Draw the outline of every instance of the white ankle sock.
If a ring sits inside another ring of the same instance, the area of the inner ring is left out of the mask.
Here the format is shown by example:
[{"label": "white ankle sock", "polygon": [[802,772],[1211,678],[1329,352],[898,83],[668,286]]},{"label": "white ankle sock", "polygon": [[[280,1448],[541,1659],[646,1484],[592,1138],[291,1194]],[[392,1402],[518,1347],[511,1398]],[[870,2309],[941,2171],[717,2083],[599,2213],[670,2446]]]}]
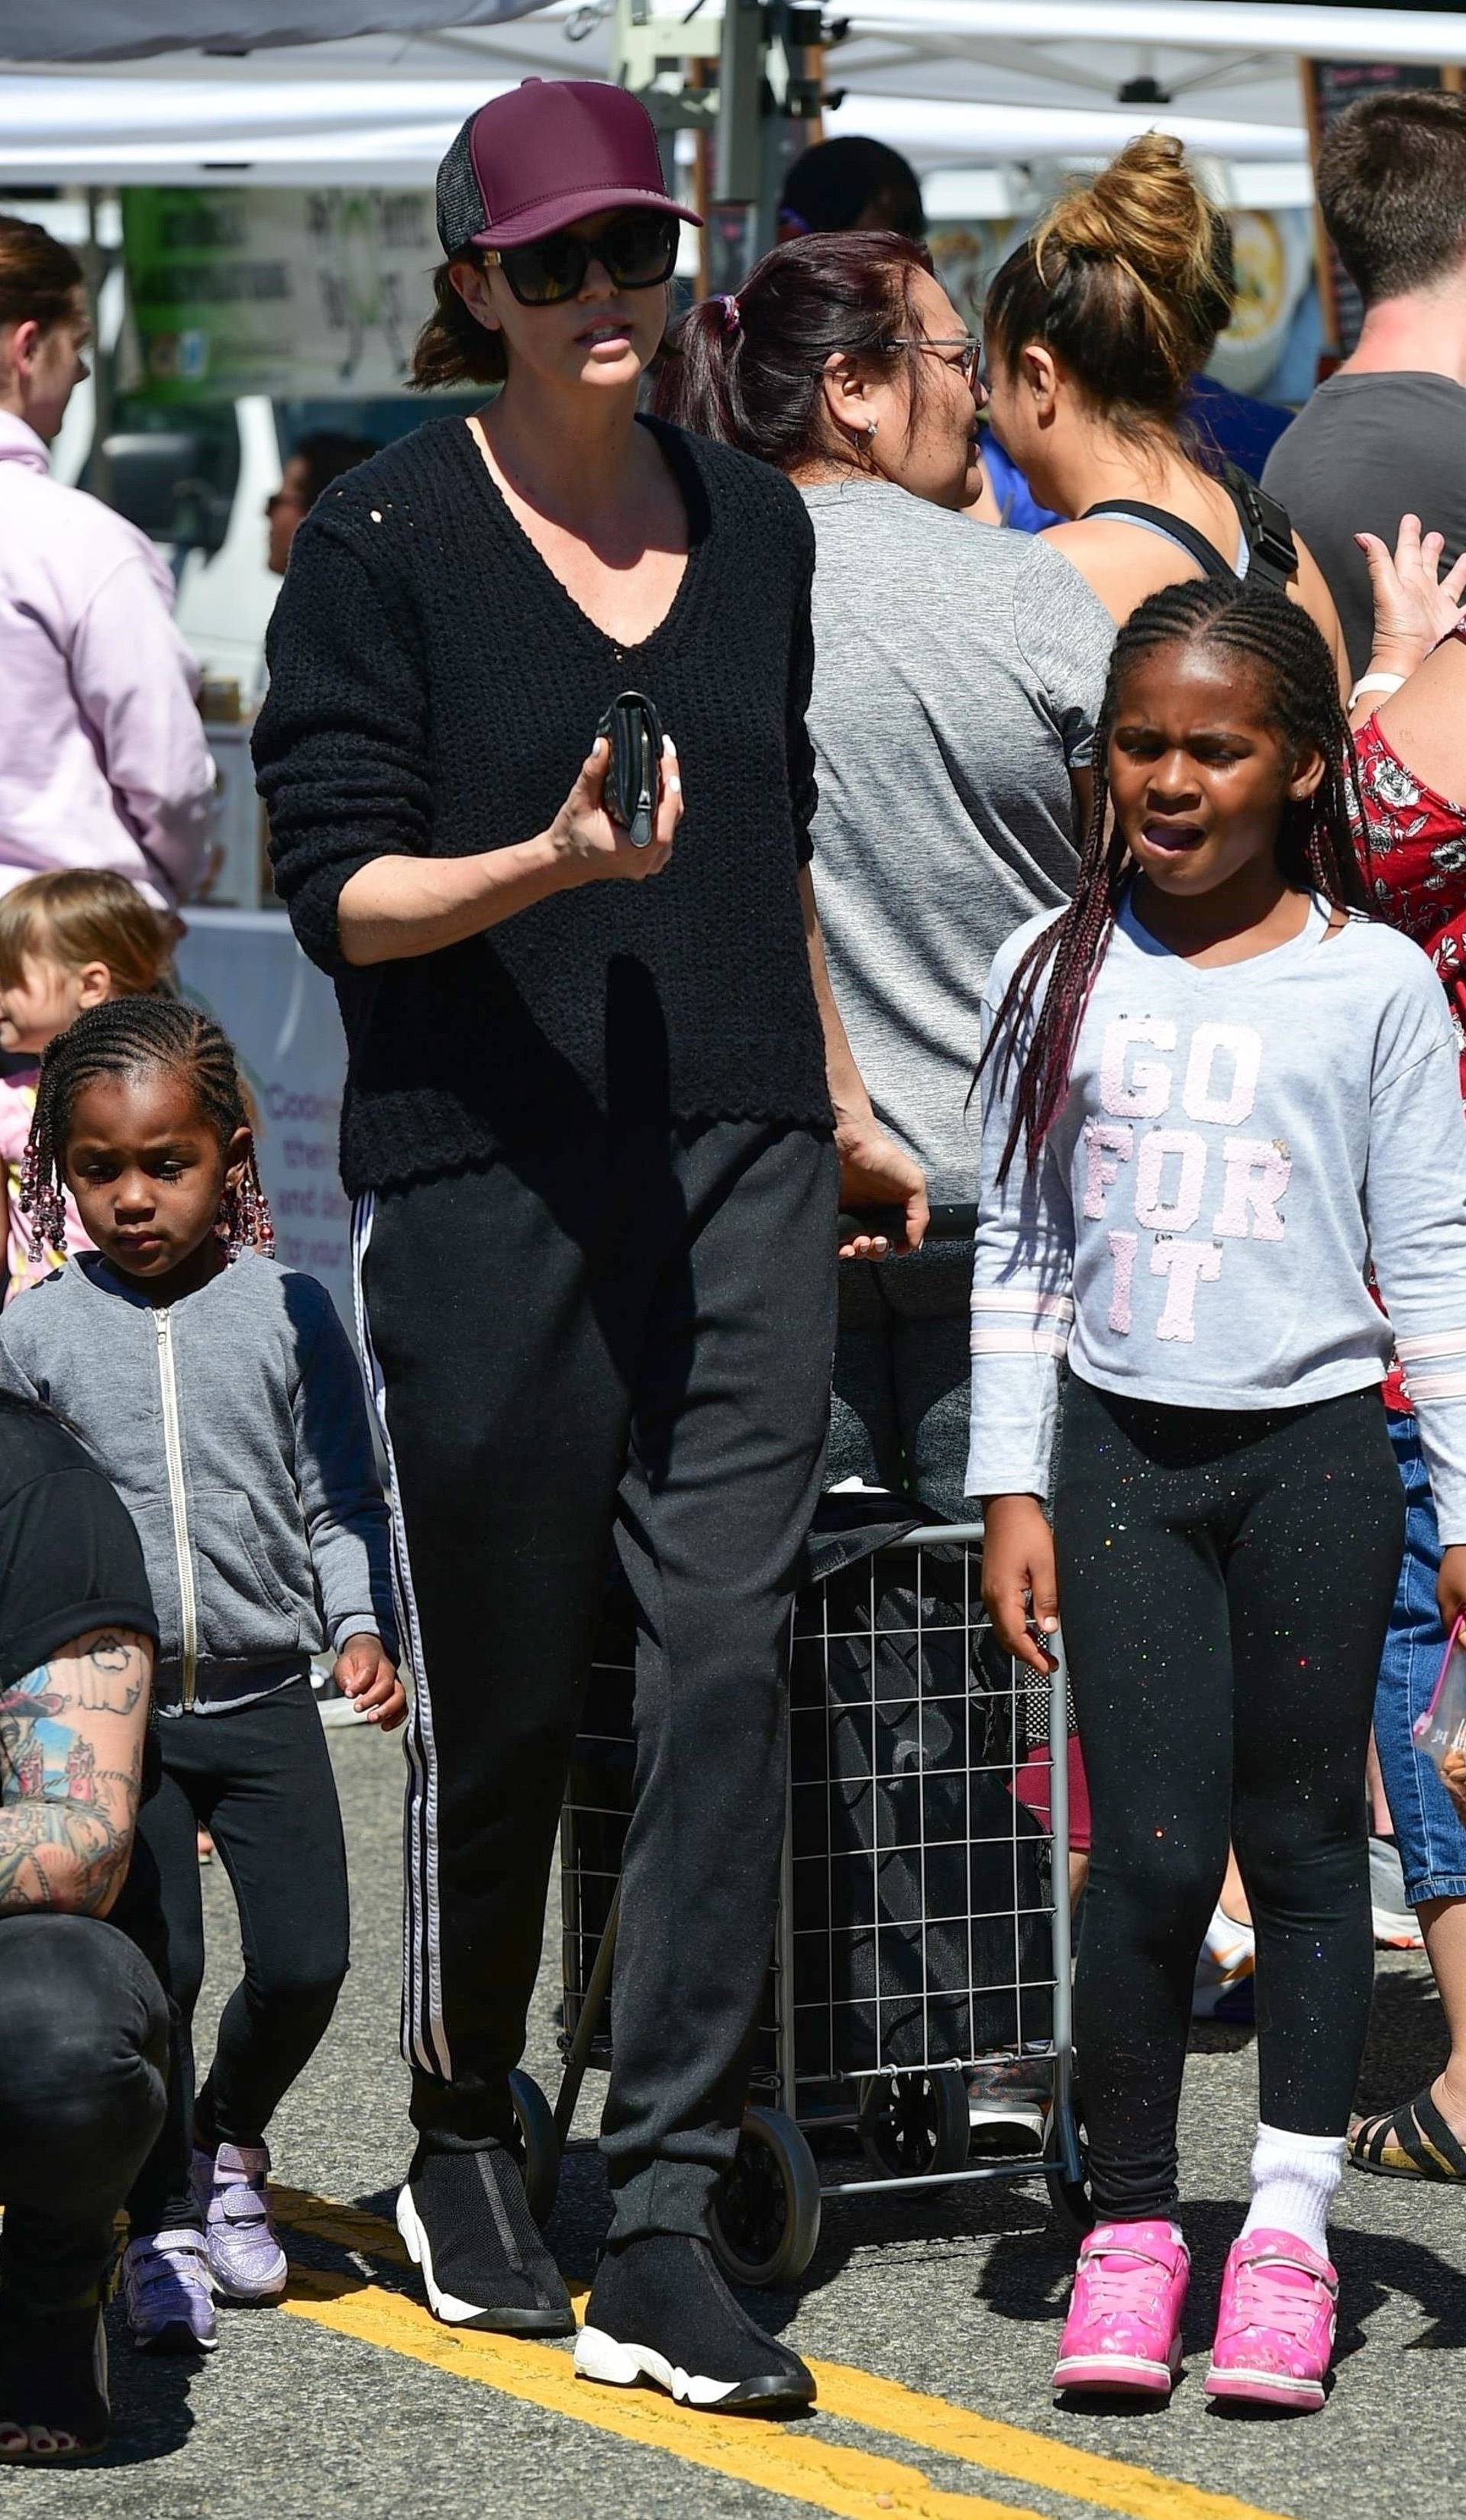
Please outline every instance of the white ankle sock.
[{"label": "white ankle sock", "polygon": [[1326,2259],[1328,2212],[1343,2173],[1346,2139],[1298,2134],[1260,2124],[1251,2163],[1252,2199],[1243,2228],[1243,2236],[1259,2228],[1278,2229],[1302,2239]]}]

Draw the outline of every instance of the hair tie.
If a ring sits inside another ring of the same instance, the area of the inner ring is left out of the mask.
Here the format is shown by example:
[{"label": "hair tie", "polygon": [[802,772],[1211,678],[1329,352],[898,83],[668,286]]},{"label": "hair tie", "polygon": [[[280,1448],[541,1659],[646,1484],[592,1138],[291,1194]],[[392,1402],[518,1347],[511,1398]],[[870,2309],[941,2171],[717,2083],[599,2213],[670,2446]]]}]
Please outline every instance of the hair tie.
[{"label": "hair tie", "polygon": [[724,309],[723,328],[726,333],[735,333],[741,328],[741,312],[737,295],[730,293],[722,293],[716,300]]}]

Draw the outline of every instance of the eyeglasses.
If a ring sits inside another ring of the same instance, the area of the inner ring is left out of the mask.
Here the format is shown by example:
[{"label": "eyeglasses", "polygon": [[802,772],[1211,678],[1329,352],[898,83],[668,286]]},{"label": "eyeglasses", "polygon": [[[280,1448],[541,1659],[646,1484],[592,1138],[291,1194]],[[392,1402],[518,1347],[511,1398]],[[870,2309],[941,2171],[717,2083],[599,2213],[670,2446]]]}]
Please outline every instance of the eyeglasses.
[{"label": "eyeglasses", "polygon": [[[988,399],[987,382],[983,369],[982,340],[971,333],[956,337],[937,338],[899,338],[888,340],[881,345],[885,350],[908,349],[933,353],[943,358],[943,363],[961,376],[980,405]],[[955,357],[946,355],[954,351],[960,355]]]},{"label": "eyeglasses", "polygon": [[674,215],[656,211],[634,211],[612,220],[597,237],[589,238],[569,228],[529,243],[484,253],[485,263],[499,267],[518,303],[536,306],[567,302],[580,292],[592,263],[600,263],[616,289],[649,288],[667,282],[674,270],[678,248],[678,221]]}]

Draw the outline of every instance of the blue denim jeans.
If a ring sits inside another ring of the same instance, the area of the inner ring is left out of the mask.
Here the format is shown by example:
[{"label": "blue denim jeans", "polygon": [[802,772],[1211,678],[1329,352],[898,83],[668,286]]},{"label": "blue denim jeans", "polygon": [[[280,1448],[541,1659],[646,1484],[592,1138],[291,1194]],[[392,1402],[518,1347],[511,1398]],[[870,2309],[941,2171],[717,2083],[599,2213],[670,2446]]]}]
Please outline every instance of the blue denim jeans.
[{"label": "blue denim jeans", "polygon": [[1415,1749],[1410,1727],[1430,1702],[1445,1645],[1435,1598],[1441,1552],[1436,1513],[1414,1416],[1389,1413],[1389,1426],[1405,1493],[1406,1510],[1404,1554],[1378,1680],[1374,1723],[1376,1743],[1403,1871],[1406,1898],[1413,1908],[1435,1899],[1466,1897],[1466,1826],[1456,1815],[1432,1762]]}]

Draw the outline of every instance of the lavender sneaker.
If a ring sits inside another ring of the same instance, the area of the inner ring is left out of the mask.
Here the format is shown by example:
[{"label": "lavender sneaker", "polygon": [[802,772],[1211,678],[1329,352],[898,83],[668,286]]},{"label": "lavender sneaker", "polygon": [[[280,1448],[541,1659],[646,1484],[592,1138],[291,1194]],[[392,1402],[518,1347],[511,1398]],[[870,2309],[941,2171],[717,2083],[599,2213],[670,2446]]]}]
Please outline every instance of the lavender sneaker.
[{"label": "lavender sneaker", "polygon": [[212,2350],[218,2345],[213,2283],[204,2233],[189,2227],[133,2236],[125,2252],[123,2271],[127,2315],[137,2350],[169,2353]]},{"label": "lavender sneaker", "polygon": [[205,2226],[208,2260],[218,2297],[235,2305],[274,2302],[284,2291],[288,2277],[287,2261],[272,2228],[265,2189],[271,2161],[266,2146],[221,2143],[215,2154],[194,2149],[190,2181]]}]

